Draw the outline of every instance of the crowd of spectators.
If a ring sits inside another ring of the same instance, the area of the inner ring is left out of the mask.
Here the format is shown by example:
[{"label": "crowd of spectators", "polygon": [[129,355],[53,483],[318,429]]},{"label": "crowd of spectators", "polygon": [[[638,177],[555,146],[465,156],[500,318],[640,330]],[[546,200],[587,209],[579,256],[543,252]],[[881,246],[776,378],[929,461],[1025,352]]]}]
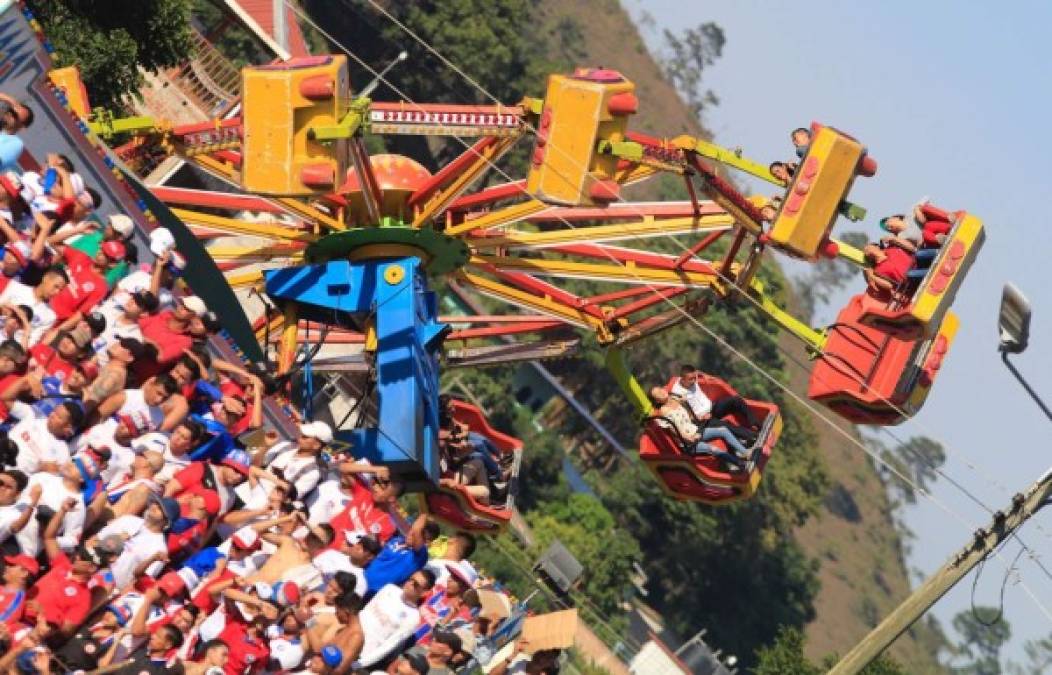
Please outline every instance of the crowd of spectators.
[{"label": "crowd of spectators", "polygon": [[[218,317],[180,282],[187,266],[170,233],[159,227],[148,236],[152,262],[140,264],[134,221],[124,214],[97,217],[102,199],[65,155],[49,154],[39,172],[4,171],[0,176],[0,330],[0,658],[2,673],[90,672],[219,674],[388,672],[403,675],[452,672],[464,664],[509,620],[507,612],[486,612],[479,596],[500,591],[493,580],[482,577],[469,560],[476,546],[472,535],[458,531],[443,537],[438,524],[422,515],[407,523],[398,502],[404,487],[384,466],[372,466],[333,446],[333,431],[324,421],[302,422],[291,442],[263,428],[263,398],[275,393],[275,383],[266,373],[212,357],[208,339],[220,329]],[[445,433],[456,480],[498,491],[505,472],[480,439],[450,425]],[[9,97],[0,97],[0,145],[33,121],[32,111]],[[550,655],[515,662],[516,672],[554,672]]]}]

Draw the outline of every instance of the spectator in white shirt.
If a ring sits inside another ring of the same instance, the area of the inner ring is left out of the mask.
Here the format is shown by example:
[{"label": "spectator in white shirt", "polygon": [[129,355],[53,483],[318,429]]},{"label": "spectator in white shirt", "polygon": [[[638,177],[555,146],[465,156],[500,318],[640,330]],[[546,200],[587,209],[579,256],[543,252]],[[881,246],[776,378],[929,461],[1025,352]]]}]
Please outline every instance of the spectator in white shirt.
[{"label": "spectator in white shirt", "polygon": [[355,667],[367,668],[389,656],[413,634],[420,621],[419,605],[434,585],[435,577],[431,571],[425,568],[416,572],[401,587],[391,584],[384,586],[360,612],[359,617],[365,638],[364,646]]},{"label": "spectator in white shirt", "polygon": [[180,505],[175,499],[155,497],[141,516],[127,515],[119,517],[100,530],[88,546],[94,546],[96,540],[104,540],[112,536],[118,536],[125,541],[121,554],[111,566],[116,589],[122,590],[145,574],[156,577],[167,560],[167,547],[165,535],[180,516]]},{"label": "spectator in white shirt", "polygon": [[330,579],[339,571],[345,571],[353,575],[356,580],[354,591],[360,596],[364,596],[367,590],[367,583],[364,572],[365,567],[375,559],[383,547],[374,536],[351,531],[345,531],[344,536],[340,539],[338,548],[330,548],[315,556],[312,562],[325,579]]},{"label": "spectator in white shirt", "polygon": [[42,487],[38,484],[26,490],[29,480],[21,471],[10,469],[0,473],[0,546],[6,555],[21,553],[34,557],[40,552],[39,525],[34,515],[42,494]]},{"label": "spectator in white shirt", "polygon": [[16,401],[10,405],[10,415],[19,420],[8,432],[8,438],[19,448],[15,467],[31,476],[41,471],[57,473],[60,466],[71,458],[68,440],[83,423],[84,415],[82,408],[76,402],[66,401],[59,404],[45,418],[35,407]]},{"label": "spectator in white shirt", "polygon": [[317,421],[300,425],[300,434],[294,445],[288,441],[277,443],[266,451],[263,463],[273,473],[295,487],[297,495],[302,496],[310,494],[318,484],[321,476],[318,456],[333,439],[333,432],[327,423]]},{"label": "spectator in white shirt", "polygon": [[72,551],[80,544],[86,515],[86,509],[82,492],[86,480],[97,478],[105,457],[98,457],[92,453],[83,453],[62,466],[59,475],[43,472],[33,475],[29,480],[30,489],[37,485],[42,488],[39,510],[45,517],[64,509],[64,517],[56,538],[58,546],[65,551]]},{"label": "spectator in white shirt", "polygon": [[49,268],[38,285],[33,288],[15,280],[10,281],[0,294],[0,305],[24,305],[29,307],[33,312],[29,342],[31,346],[37,343],[41,338],[57,321],[57,315],[50,306],[49,302],[69,284],[69,278],[65,271],[60,268]]}]

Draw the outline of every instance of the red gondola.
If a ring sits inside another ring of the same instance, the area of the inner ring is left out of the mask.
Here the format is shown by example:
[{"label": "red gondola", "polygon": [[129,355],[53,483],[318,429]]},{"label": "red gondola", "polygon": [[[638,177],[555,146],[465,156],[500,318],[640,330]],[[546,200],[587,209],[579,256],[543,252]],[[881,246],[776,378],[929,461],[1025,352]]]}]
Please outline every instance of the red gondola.
[{"label": "red gondola", "polygon": [[465,425],[472,431],[486,437],[505,457],[511,457],[511,476],[508,482],[506,499],[500,503],[482,504],[463,487],[437,487],[435,491],[423,493],[420,498],[421,508],[438,520],[458,529],[475,532],[496,533],[505,527],[511,520],[515,498],[518,491],[518,479],[523,445],[522,441],[493,428],[478,408],[466,402],[455,399],[451,401],[454,420]]},{"label": "red gondola", "polygon": [[855,423],[885,425],[897,424],[916,412],[924,402],[957,330],[958,322],[955,314],[947,311],[934,337],[921,339],[896,336],[862,323],[861,318],[873,301],[866,293],[852,298],[829,329],[827,342],[822,355],[815,363],[811,375],[808,393],[810,398],[823,403],[845,418]]},{"label": "red gondola", "polygon": [[[724,504],[749,498],[755,494],[761,480],[763,472],[782,429],[782,422],[778,405],[747,399],[746,403],[756,418],[763,420],[753,455],[741,471],[731,471],[724,467],[721,460],[711,455],[692,455],[684,452],[684,441],[673,428],[666,428],[659,424],[660,417],[652,416],[646,422],[644,432],[640,440],[639,456],[667,493],[679,499],[703,502],[709,504]],[[712,400],[739,394],[723,380],[709,376],[701,376],[698,383],[704,393]],[[721,440],[710,443],[720,449],[727,450]],[[732,419],[735,424],[744,424],[744,420]],[[669,383],[669,388],[679,379],[674,377]]]}]

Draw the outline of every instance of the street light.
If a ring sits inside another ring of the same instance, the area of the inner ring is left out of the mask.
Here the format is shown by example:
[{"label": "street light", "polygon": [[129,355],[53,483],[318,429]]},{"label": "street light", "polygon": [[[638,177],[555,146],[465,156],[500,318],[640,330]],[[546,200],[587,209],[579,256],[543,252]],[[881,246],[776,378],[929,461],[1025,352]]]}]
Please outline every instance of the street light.
[{"label": "street light", "polygon": [[1027,348],[1031,316],[1031,305],[1019,289],[1011,282],[1004,285],[999,315],[1000,342],[999,347],[1003,362],[1049,419],[1052,422],[1052,412],[1008,359],[1009,354],[1020,354]]}]

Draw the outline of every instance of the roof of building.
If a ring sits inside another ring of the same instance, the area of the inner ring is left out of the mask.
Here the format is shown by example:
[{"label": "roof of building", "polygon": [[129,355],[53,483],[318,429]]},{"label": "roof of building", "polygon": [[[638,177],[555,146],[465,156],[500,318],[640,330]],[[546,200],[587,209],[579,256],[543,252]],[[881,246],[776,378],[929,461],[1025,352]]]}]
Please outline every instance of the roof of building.
[{"label": "roof of building", "polygon": [[280,0],[285,12],[285,24],[287,28],[287,36],[285,45],[275,31],[275,14],[274,10],[275,0],[224,0],[225,4],[280,58],[309,56],[310,52],[295,13]]}]

